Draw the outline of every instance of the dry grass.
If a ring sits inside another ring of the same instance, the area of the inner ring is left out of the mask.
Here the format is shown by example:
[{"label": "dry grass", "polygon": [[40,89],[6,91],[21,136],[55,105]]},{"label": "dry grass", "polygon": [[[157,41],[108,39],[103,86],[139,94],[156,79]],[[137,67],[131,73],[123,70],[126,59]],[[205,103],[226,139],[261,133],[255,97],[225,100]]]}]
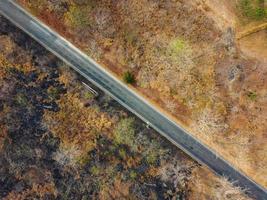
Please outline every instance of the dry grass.
[{"label": "dry grass", "polygon": [[[95,147],[95,141],[99,134],[103,132],[109,133],[111,129],[112,125],[112,120],[105,114],[100,112],[98,107],[85,107],[83,103],[80,98],[80,94],[74,92],[74,91],[66,94],[62,96],[58,102],[60,111],[58,112],[46,111],[44,117],[44,122],[46,127],[51,130],[53,134],[61,139],[61,152],[55,155],[56,159],[61,161],[68,157],[73,165],[76,162],[82,162],[87,153]],[[61,77],[60,80],[65,79]]]},{"label": "dry grass", "polygon": [[222,178],[216,177],[210,172],[203,168],[197,168],[194,172],[189,185],[192,191],[191,195],[190,195],[189,199],[194,200],[204,199],[221,200],[248,200],[251,199],[244,195],[244,191],[237,187],[234,187],[232,183],[229,182],[226,178]]}]

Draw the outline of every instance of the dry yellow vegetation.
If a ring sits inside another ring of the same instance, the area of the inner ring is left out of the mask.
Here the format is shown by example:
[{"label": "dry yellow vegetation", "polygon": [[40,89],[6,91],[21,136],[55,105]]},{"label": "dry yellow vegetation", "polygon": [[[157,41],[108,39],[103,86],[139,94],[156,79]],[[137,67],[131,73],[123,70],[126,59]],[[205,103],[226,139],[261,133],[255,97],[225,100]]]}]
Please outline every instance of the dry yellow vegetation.
[{"label": "dry yellow vegetation", "polygon": [[111,119],[103,113],[101,113],[97,107],[85,107],[83,103],[79,100],[79,95],[77,94],[68,93],[68,94],[62,96],[58,102],[60,111],[55,113],[50,111],[46,112],[44,117],[47,127],[51,130],[53,134],[61,139],[61,147],[63,151],[69,152],[73,154],[73,161],[82,161],[83,157],[91,150],[96,147],[95,141],[99,134],[103,132],[109,133],[112,125]]},{"label": "dry yellow vegetation", "polygon": [[190,184],[190,189],[191,187],[192,192],[189,198],[191,200],[209,199],[216,200],[248,200],[248,198],[247,197],[243,195],[244,190],[243,192],[240,188],[235,187],[225,178],[219,178],[215,176],[213,176],[210,172],[203,168],[196,168],[198,169],[194,170]]}]

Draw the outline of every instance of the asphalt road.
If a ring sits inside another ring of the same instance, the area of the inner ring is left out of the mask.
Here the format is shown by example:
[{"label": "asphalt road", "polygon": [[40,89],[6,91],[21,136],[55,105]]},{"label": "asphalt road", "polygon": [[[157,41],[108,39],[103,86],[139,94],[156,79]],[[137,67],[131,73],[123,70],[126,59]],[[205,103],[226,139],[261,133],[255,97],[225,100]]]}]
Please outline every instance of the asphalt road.
[{"label": "asphalt road", "polygon": [[155,108],[146,100],[109,73],[87,56],[51,29],[22,9],[11,0],[0,0],[0,13],[7,18],[13,23],[24,31],[50,51],[72,67],[79,73],[111,96],[117,101],[144,121],[174,144],[200,163],[206,165],[218,175],[227,177],[237,185],[248,190],[248,194],[253,197],[260,200],[267,199],[267,190],[256,183],[235,168],[225,160],[195,138],[193,136]]}]

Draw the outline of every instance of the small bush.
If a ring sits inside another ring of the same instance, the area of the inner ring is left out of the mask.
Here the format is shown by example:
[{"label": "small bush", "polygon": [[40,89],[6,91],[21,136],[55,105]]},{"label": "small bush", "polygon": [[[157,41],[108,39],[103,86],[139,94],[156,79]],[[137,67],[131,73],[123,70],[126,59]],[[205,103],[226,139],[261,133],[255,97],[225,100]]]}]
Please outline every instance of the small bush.
[{"label": "small bush", "polygon": [[52,99],[58,99],[60,96],[60,90],[58,88],[54,87],[49,87],[47,92],[48,92],[49,97]]},{"label": "small bush", "polygon": [[255,18],[260,20],[261,19],[265,18],[266,16],[266,10],[263,8],[256,8],[255,11]]},{"label": "small bush", "polygon": [[131,45],[135,45],[138,40],[138,34],[135,29],[131,30],[132,29],[127,29],[125,32],[125,36],[124,36],[127,43],[127,44]]},{"label": "small bush", "polygon": [[155,150],[154,152],[150,152],[146,157],[146,159],[147,163],[151,165],[155,164],[156,160],[157,161],[158,154]]},{"label": "small bush", "polygon": [[83,6],[71,5],[68,12],[64,14],[66,24],[74,28],[81,28],[90,25],[89,14],[91,7],[89,6]]},{"label": "small bush", "polygon": [[100,170],[101,171],[99,167],[95,166],[92,166],[90,169],[90,173],[91,171],[92,175],[96,176],[100,174]]},{"label": "small bush", "polygon": [[242,14],[246,17],[250,19],[259,20],[261,20],[267,17],[267,13],[265,8],[264,5],[264,0],[240,0],[240,7]]},{"label": "small bush", "polygon": [[122,159],[126,159],[127,155],[125,150],[123,149],[119,149],[119,155]]},{"label": "small bush", "polygon": [[86,91],[84,94],[84,98],[88,99],[89,100],[94,98],[94,95],[90,92]]},{"label": "small bush", "polygon": [[137,177],[137,173],[133,170],[131,170],[129,174],[129,175],[131,179],[135,179]]},{"label": "small bush", "polygon": [[247,95],[250,100],[255,101],[257,97],[257,94],[254,92],[249,92]]},{"label": "small bush", "polygon": [[135,77],[131,72],[128,71],[123,74],[123,78],[124,82],[126,82],[128,84],[134,84],[136,82]]},{"label": "small bush", "polygon": [[166,49],[167,56],[179,66],[181,67],[183,66],[187,68],[192,65],[192,56],[193,56],[192,52],[192,48],[189,42],[187,40],[177,37],[179,38],[173,38],[175,39],[171,40]]},{"label": "small bush", "polygon": [[175,55],[182,53],[184,51],[187,46],[186,42],[182,39],[178,38],[174,40],[170,43],[169,48],[169,50],[171,54],[177,54]]},{"label": "small bush", "polygon": [[16,102],[18,105],[23,107],[27,106],[28,101],[26,96],[24,94],[20,93],[18,94],[17,94],[15,98]]},{"label": "small bush", "polygon": [[114,134],[115,132],[115,138],[114,138],[116,143],[119,144],[125,144],[132,148],[134,147],[135,136],[134,123],[134,119],[132,118],[125,118],[127,119],[122,119],[118,124],[116,128]]}]

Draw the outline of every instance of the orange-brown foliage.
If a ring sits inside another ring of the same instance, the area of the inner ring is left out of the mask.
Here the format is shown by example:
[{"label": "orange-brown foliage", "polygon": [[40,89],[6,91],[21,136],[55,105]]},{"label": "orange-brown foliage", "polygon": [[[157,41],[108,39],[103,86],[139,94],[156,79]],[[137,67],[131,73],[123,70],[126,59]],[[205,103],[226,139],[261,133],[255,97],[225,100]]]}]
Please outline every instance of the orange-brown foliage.
[{"label": "orange-brown foliage", "polygon": [[118,178],[116,178],[112,187],[110,188],[103,188],[100,193],[100,200],[113,199],[129,199],[130,197],[129,189],[130,189],[131,184],[128,182],[123,182]]},{"label": "orange-brown foliage", "polygon": [[47,126],[52,132],[53,134],[61,139],[61,148],[74,148],[79,151],[78,155],[83,155],[95,147],[95,141],[99,134],[104,132],[108,133],[112,125],[111,119],[106,115],[100,112],[97,107],[85,107],[78,97],[79,95],[75,93],[68,93],[61,97],[61,98],[58,102],[60,108],[59,112],[46,111],[44,116],[44,120]]},{"label": "orange-brown foliage", "polygon": [[55,197],[57,196],[57,192],[56,192],[54,184],[45,184],[43,185],[35,184],[29,189],[27,189],[19,193],[13,191],[6,196],[3,200],[17,200],[34,199],[33,196],[43,198],[46,196],[44,195],[51,195]]}]

